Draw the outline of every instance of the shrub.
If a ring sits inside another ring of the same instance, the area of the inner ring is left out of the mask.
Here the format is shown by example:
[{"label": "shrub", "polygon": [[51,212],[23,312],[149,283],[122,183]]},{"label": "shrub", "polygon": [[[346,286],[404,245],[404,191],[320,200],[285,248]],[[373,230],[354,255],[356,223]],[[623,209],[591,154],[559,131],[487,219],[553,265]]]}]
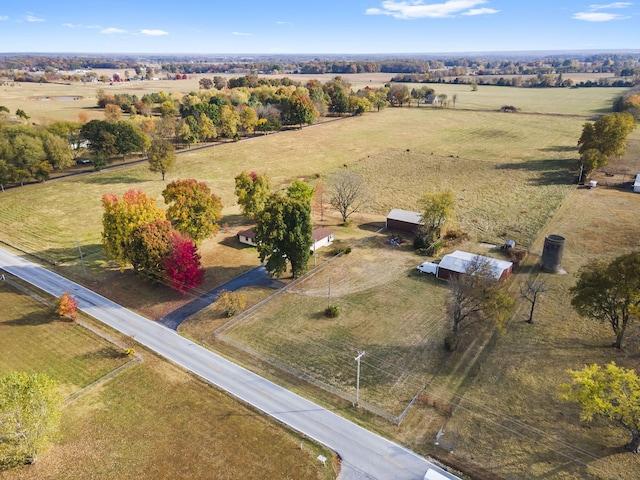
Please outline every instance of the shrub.
[{"label": "shrub", "polygon": [[76,319],[77,315],[78,303],[69,293],[70,292],[65,292],[58,300],[56,306],[56,312],[60,317],[64,317],[68,318],[72,321]]},{"label": "shrub", "polygon": [[134,348],[128,347],[130,348],[125,349],[124,354],[130,357],[131,357],[135,356],[136,352]]},{"label": "shrub", "polygon": [[231,317],[236,315],[241,312],[245,308],[246,304],[246,299],[244,295],[240,293],[227,291],[223,291],[218,298],[218,302],[219,302],[222,309],[227,317]]},{"label": "shrub", "polygon": [[324,313],[326,317],[331,318],[335,318],[339,316],[340,314],[340,310],[339,306],[335,305],[330,305],[325,309]]}]

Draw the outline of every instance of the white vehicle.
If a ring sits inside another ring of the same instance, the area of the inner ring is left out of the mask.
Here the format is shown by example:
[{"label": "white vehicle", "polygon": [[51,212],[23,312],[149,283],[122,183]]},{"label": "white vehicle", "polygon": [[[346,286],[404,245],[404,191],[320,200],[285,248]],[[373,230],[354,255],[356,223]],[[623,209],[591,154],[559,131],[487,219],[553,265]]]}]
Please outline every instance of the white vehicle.
[{"label": "white vehicle", "polygon": [[425,474],[424,479],[422,480],[448,480],[451,478],[447,476],[440,473],[434,469],[430,468],[429,468]]},{"label": "white vehicle", "polygon": [[417,270],[423,273],[425,273],[435,275],[437,274],[438,266],[437,264],[430,262],[424,262],[417,267]]}]

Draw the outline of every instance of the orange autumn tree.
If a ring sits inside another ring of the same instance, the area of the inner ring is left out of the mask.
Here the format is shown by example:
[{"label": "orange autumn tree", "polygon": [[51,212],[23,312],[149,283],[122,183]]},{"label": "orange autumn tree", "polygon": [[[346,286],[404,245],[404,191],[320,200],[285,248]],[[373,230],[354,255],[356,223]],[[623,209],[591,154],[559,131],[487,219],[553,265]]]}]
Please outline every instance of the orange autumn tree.
[{"label": "orange autumn tree", "polygon": [[56,309],[56,313],[61,317],[65,317],[74,320],[77,318],[78,302],[68,293],[70,292],[66,292],[60,296],[57,302]]}]

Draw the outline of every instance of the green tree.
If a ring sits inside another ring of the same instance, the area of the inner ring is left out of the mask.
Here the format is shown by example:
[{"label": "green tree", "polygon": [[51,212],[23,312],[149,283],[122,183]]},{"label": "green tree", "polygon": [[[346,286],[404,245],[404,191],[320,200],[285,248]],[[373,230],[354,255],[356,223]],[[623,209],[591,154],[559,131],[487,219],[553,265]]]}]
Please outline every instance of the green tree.
[{"label": "green tree", "polygon": [[330,177],[328,184],[328,189],[329,203],[338,210],[345,225],[352,214],[362,210],[369,203],[369,197],[367,185],[364,179],[359,175],[346,169],[341,169]]},{"label": "green tree", "polygon": [[175,149],[172,143],[161,139],[154,139],[147,154],[150,172],[161,173],[163,182],[165,179],[165,175],[174,165],[176,160]]},{"label": "green tree", "polygon": [[12,467],[36,461],[38,457],[56,437],[60,421],[63,398],[55,381],[43,374],[30,374],[22,372],[14,372],[0,378],[0,469]]},{"label": "green tree", "polygon": [[570,290],[572,296],[571,303],[573,307],[580,316],[590,318],[610,324],[617,338],[612,346],[621,349],[625,331],[634,318],[638,315],[637,308],[640,304],[640,251],[618,257],[608,264],[603,261],[591,262],[580,271],[577,282]]},{"label": "green tree", "polygon": [[129,253],[129,245],[133,230],[139,226],[160,219],[165,219],[165,212],[157,206],[155,200],[147,196],[143,191],[131,189],[124,193],[121,199],[112,194],[103,194],[102,201],[104,211],[102,220],[103,226],[102,238],[104,251],[106,258],[117,261],[123,269],[130,262]]},{"label": "green tree", "polygon": [[206,141],[217,138],[217,130],[214,123],[206,114],[202,113],[198,119],[198,127],[200,135],[201,140]]},{"label": "green tree", "polygon": [[[578,141],[578,148],[585,167],[593,165],[593,161],[594,153],[589,151],[594,150],[600,153],[604,158],[595,163],[599,166],[605,165],[611,157],[620,157],[625,155],[626,151],[626,143],[628,135],[636,128],[635,120],[632,114],[626,113],[615,113],[604,115],[593,123],[586,122],[583,126],[583,130],[580,138]],[[588,156],[593,158],[585,158]]]},{"label": "green tree", "polygon": [[12,180],[14,167],[6,162],[5,160],[0,160],[0,190],[4,192],[5,186]]},{"label": "green tree", "polygon": [[271,187],[269,177],[265,174],[258,174],[255,172],[248,172],[244,171],[235,177],[235,193],[238,199],[238,204],[240,205],[243,215],[250,219],[255,220],[264,207],[265,202],[271,193]]},{"label": "green tree", "polygon": [[613,362],[604,367],[594,364],[577,371],[571,370],[566,371],[572,378],[572,384],[563,384],[561,388],[563,400],[576,403],[581,407],[580,419],[589,422],[596,416],[602,417],[626,428],[631,433],[631,441],[624,446],[633,453],[640,453],[640,379],[634,370],[619,367]]},{"label": "green tree", "polygon": [[423,225],[421,226],[419,234],[428,251],[433,250],[433,248],[442,237],[445,232],[446,225],[455,219],[455,194],[450,190],[439,192],[424,195],[419,202],[422,209],[421,214]]},{"label": "green tree", "polygon": [[268,199],[263,210],[258,216],[255,231],[255,235],[260,261],[266,261],[266,269],[271,275],[280,276],[287,270],[287,260],[290,264],[293,277],[295,278],[307,271],[309,258],[311,254],[312,236],[311,209],[309,204],[280,194],[272,194]]},{"label": "green tree", "polygon": [[241,110],[239,115],[239,119],[240,125],[245,132],[250,135],[253,134],[258,124],[259,119],[257,114],[254,108],[248,106],[244,106]]},{"label": "green tree", "polygon": [[289,122],[293,124],[298,124],[301,129],[304,124],[311,124],[315,122],[319,115],[317,110],[313,102],[309,97],[310,96],[304,94],[299,91],[295,91],[290,97],[287,104],[288,108],[288,112]]},{"label": "green tree", "polygon": [[59,170],[63,170],[70,167],[74,164],[74,157],[69,142],[62,138],[48,132],[43,132],[41,135],[44,149],[47,157],[47,161],[52,164],[53,167]]},{"label": "green tree", "polygon": [[169,221],[162,219],[157,219],[151,222],[142,224],[133,229],[129,243],[127,256],[135,272],[154,283],[164,280],[164,268],[163,261],[170,252],[173,245],[173,234],[174,230]]},{"label": "green tree", "polygon": [[213,194],[205,182],[198,182],[193,179],[171,181],[162,193],[165,203],[169,205],[166,215],[169,220],[177,231],[188,236],[197,244],[215,234],[219,229],[217,222],[221,219],[222,205],[220,198]]},{"label": "green tree", "polygon": [[73,160],[77,159],[84,149],[82,139],[80,134],[82,126],[81,122],[59,121],[53,123],[47,127],[47,130],[53,134],[61,138],[67,142],[71,150]]},{"label": "green tree", "polygon": [[223,105],[221,109],[220,118],[220,133],[223,137],[230,138],[235,138],[237,134],[237,129],[239,122],[239,116],[238,112],[235,107],[227,105]]},{"label": "green tree", "polygon": [[310,204],[313,198],[314,194],[314,190],[308,183],[299,180],[295,180],[287,189],[287,196],[291,198],[305,202]]}]

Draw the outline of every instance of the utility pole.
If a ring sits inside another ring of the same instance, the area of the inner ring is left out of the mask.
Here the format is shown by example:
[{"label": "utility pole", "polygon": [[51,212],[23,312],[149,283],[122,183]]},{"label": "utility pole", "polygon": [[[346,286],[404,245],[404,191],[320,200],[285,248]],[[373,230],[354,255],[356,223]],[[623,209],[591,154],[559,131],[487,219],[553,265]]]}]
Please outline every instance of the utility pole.
[{"label": "utility pole", "polygon": [[80,241],[76,241],[79,252],[81,260],[82,267],[83,269],[84,275],[86,278],[86,274],[87,274],[83,256],[83,253],[81,248]]},{"label": "utility pole", "polygon": [[354,358],[357,363],[357,374],[356,395],[356,402],[355,407],[359,406],[359,394],[360,372],[360,367],[361,361],[360,363],[361,358],[365,355],[366,351],[358,351],[358,356]]}]

